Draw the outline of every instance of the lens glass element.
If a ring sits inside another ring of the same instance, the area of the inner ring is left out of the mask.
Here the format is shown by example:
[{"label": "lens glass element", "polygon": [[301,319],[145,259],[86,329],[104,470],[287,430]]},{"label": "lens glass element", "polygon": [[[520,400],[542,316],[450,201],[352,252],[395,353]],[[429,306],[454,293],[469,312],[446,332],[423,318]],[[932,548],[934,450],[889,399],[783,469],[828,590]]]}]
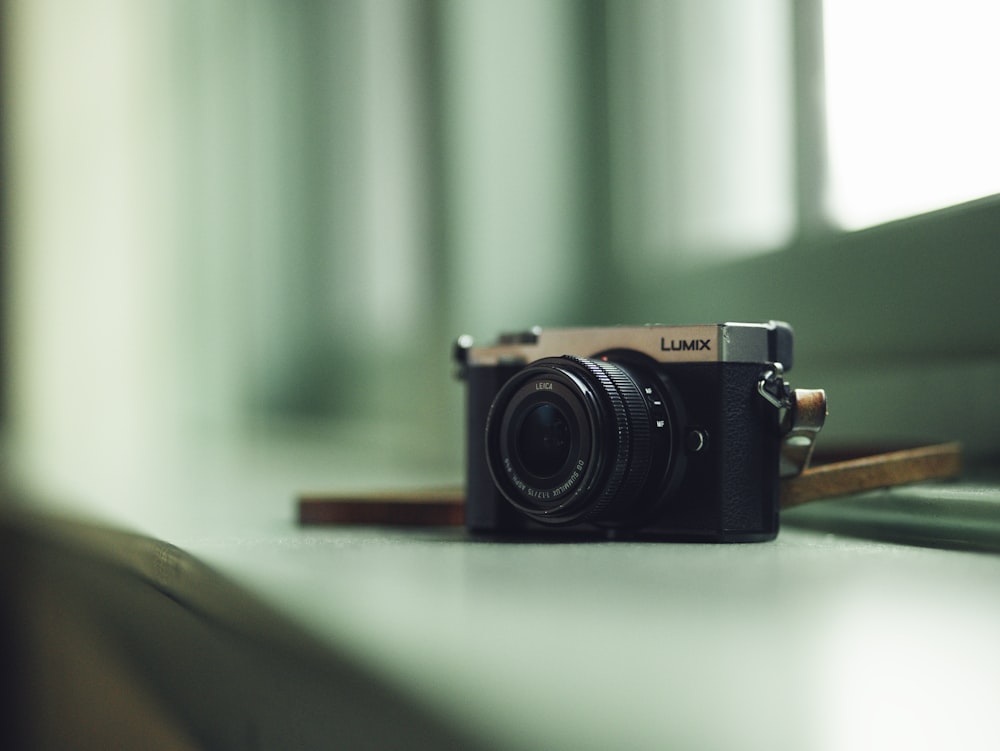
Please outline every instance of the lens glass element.
[{"label": "lens glass element", "polygon": [[555,406],[549,403],[541,403],[531,409],[521,423],[516,443],[516,449],[522,464],[530,473],[540,478],[548,478],[557,474],[565,465],[569,457],[571,446],[571,440],[568,422],[562,412]]}]

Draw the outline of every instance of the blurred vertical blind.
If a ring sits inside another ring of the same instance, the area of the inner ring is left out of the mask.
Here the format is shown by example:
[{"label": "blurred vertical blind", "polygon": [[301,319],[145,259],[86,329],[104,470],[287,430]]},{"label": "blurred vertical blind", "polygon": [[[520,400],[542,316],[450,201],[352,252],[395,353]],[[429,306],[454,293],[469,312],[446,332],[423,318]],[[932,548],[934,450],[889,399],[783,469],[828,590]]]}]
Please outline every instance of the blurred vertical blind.
[{"label": "blurred vertical blind", "polygon": [[796,202],[794,178],[793,60],[792,14],[790,4],[781,0],[738,2],[711,0],[699,2],[629,2],[608,5],[612,185],[614,246],[629,256],[634,274],[779,248],[793,237]]},{"label": "blurred vertical blind", "polygon": [[170,462],[178,450],[310,421],[346,441],[372,433],[382,445],[416,446],[417,461],[454,468],[460,455],[460,389],[450,380],[449,341],[464,330],[481,336],[538,323],[617,323],[618,299],[632,279],[784,244],[794,233],[795,200],[790,9],[782,0],[654,2],[491,0],[9,0],[6,27],[11,214],[10,294],[12,427],[29,466],[80,488],[83,477],[143,477],[149,461]]}]

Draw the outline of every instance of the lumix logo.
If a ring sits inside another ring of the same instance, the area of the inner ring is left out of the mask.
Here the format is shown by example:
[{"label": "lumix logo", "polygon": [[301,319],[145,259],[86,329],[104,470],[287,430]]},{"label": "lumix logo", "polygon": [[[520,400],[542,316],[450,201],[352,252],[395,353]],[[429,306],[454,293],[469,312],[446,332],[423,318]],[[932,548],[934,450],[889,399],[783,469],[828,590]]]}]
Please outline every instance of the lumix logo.
[{"label": "lumix logo", "polygon": [[711,351],[711,341],[707,339],[675,340],[668,341],[661,337],[661,351],[700,351],[704,350]]}]

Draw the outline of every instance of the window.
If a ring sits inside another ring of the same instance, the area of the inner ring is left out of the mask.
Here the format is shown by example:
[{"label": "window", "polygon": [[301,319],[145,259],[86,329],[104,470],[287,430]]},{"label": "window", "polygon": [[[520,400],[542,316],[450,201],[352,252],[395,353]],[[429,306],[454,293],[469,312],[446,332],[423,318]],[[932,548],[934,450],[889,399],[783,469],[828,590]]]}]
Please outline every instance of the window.
[{"label": "window", "polygon": [[[794,200],[799,204],[792,239],[757,252],[697,258],[698,264],[651,263],[648,253],[605,308],[606,319],[688,321],[783,318],[795,325],[797,356],[794,383],[826,387],[832,404],[823,442],[962,439],[973,456],[997,451],[1000,432],[1000,327],[996,326],[995,284],[1000,275],[1000,197],[987,195],[998,191],[998,100],[992,93],[998,55],[991,41],[990,3],[802,2],[782,6],[792,10],[795,105]],[[865,60],[860,71],[852,63]]]},{"label": "window", "polygon": [[1000,98],[996,96],[997,74],[1000,69],[1000,47],[996,43],[1000,6],[987,0],[957,0],[947,3],[899,0],[838,0],[824,4],[825,77],[829,176],[828,212],[834,224],[851,229],[948,206],[1000,191]]}]

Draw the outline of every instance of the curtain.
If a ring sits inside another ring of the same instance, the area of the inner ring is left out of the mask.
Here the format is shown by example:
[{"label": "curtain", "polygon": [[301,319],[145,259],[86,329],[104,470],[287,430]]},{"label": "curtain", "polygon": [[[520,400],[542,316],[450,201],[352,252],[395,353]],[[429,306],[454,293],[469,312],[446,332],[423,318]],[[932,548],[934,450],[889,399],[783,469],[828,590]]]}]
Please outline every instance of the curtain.
[{"label": "curtain", "polygon": [[169,475],[223,447],[249,443],[271,449],[288,438],[298,448],[287,455],[314,457],[320,481],[345,445],[366,458],[355,472],[459,476],[462,387],[451,378],[450,343],[461,332],[481,338],[534,325],[634,323],[676,315],[667,301],[632,294],[655,276],[782,244],[794,229],[788,6],[776,0],[751,3],[535,0],[10,0],[6,23],[10,205],[11,432],[24,472],[71,491],[123,492],[151,474]]}]

